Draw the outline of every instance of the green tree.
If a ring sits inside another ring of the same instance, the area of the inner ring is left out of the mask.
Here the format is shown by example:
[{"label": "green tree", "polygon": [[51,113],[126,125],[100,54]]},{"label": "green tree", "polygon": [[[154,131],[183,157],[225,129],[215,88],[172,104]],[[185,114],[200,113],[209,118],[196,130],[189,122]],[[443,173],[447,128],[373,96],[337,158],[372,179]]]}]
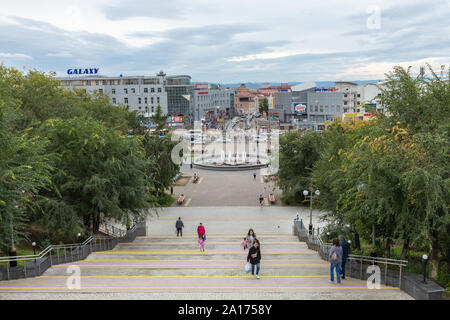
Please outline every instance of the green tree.
[{"label": "green tree", "polygon": [[53,119],[46,121],[41,129],[41,133],[47,136],[51,142],[47,148],[47,152],[53,156],[55,169],[52,178],[56,190],[42,194],[45,199],[39,202],[42,214],[41,220],[49,229],[62,231],[62,235],[53,234],[54,237],[61,236],[69,236],[67,232],[84,226],[88,228],[92,222],[94,233],[98,230],[100,223],[105,219],[113,219],[125,223],[131,219],[138,219],[150,205],[147,197],[150,186],[146,173],[149,165],[145,158],[145,152],[138,138],[121,135],[115,130],[107,127],[97,120],[76,118],[67,120]]},{"label": "green tree", "polygon": [[304,133],[291,132],[280,138],[280,168],[278,173],[279,185],[283,192],[284,197],[294,199],[299,202],[303,197],[302,191],[306,189],[309,190],[311,186],[310,179],[314,165],[319,157],[319,153],[322,147],[322,134],[312,131],[308,131]]},{"label": "green tree", "polygon": [[259,106],[259,112],[262,114],[264,110],[267,114],[268,112],[268,99],[265,97],[264,99],[260,101]]}]

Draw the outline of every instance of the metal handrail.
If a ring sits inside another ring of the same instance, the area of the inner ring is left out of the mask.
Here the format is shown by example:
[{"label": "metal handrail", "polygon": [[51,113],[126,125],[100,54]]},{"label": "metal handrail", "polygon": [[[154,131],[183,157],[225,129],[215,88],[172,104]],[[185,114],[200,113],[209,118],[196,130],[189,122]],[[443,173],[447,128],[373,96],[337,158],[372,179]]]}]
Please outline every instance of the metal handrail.
[{"label": "metal handrail", "polygon": [[[363,278],[362,270],[363,262],[369,262],[374,265],[376,263],[385,265],[385,284],[387,284],[387,280],[388,270],[387,265],[399,266],[399,286],[401,289],[402,283],[402,268],[407,266],[408,260],[390,259],[392,258],[374,257],[366,256],[349,254],[346,260],[351,260],[355,261],[360,262],[360,278]],[[306,229],[303,225],[302,221],[300,225],[300,230],[304,232],[302,234],[307,236],[307,244],[310,243],[320,246],[317,250],[324,260],[328,261],[328,257],[324,249],[332,246],[332,244],[324,243],[323,242],[320,236],[314,238],[314,235],[309,234]],[[352,264],[350,264],[350,275],[351,273],[351,268]]]}]

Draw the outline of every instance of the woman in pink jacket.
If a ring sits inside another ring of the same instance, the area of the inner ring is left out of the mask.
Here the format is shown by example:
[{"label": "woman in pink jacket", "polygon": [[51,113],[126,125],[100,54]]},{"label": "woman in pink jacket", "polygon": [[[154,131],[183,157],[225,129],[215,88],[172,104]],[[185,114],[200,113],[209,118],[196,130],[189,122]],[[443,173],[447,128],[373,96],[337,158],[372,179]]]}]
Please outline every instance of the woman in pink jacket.
[{"label": "woman in pink jacket", "polygon": [[206,236],[205,234],[206,232],[204,227],[201,222],[197,229],[198,236],[203,238],[204,242],[206,240]]}]

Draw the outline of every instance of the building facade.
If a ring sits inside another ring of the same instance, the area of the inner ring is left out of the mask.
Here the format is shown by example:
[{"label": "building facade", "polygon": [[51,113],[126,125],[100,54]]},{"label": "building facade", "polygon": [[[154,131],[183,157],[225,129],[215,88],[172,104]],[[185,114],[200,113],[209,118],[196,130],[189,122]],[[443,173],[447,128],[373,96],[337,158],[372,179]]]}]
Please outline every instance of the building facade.
[{"label": "building facade", "polygon": [[93,76],[67,77],[57,78],[61,86],[70,90],[80,89],[90,93],[97,91],[105,94],[111,98],[111,102],[116,105],[125,105],[129,107],[130,111],[137,111],[148,117],[152,116],[156,111],[156,107],[160,105],[164,114],[171,116],[188,116],[190,113],[190,105],[188,100],[183,97],[183,95],[192,94],[193,88],[191,81],[191,77],[187,75],[173,76],[168,76],[162,71],[155,76],[131,76],[125,77],[121,76],[117,77]]},{"label": "building facade", "polygon": [[202,119],[211,120],[218,117],[229,116],[233,116],[234,112],[235,94],[233,89],[222,89],[220,86],[207,84],[195,84],[193,92],[194,119],[198,120]]}]

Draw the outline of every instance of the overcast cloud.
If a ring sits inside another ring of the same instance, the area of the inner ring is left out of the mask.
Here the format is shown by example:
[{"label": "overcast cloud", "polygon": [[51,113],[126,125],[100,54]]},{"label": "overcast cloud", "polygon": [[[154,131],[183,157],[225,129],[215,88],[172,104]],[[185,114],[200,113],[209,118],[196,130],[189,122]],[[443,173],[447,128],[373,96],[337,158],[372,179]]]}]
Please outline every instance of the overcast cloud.
[{"label": "overcast cloud", "polygon": [[169,74],[187,74],[192,76],[194,81],[225,82],[268,81],[272,82],[354,80],[381,79],[395,65],[418,67],[428,62],[437,69],[443,64],[450,66],[450,2],[446,0],[416,1],[352,1],[348,0],[307,3],[300,1],[253,1],[169,0],[165,1],[115,0],[45,1],[45,6],[42,2],[19,0],[2,4],[0,15],[0,61],[9,66],[55,72],[62,77],[68,68],[99,67],[102,75],[153,75],[162,70]]}]

